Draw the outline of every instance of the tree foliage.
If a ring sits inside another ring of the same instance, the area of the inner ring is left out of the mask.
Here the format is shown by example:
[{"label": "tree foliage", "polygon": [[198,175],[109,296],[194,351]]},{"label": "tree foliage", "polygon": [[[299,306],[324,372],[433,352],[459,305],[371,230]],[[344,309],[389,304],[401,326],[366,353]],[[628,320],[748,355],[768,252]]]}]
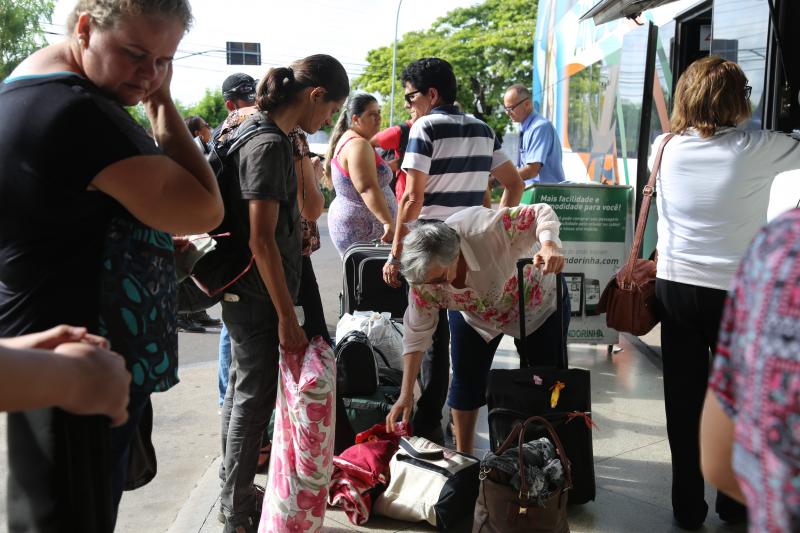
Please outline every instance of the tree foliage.
[{"label": "tree foliage", "polygon": [[[521,83],[530,86],[532,82],[532,59],[537,0],[486,0],[483,4],[456,9],[435,21],[430,29],[407,33],[397,43],[397,79],[395,83],[395,122],[408,116],[403,109],[403,89],[399,81],[404,66],[416,59],[435,56],[446,60],[452,64],[459,84],[458,101],[464,110],[487,122],[501,136],[511,123],[503,111],[502,97],[506,88],[513,83]],[[368,54],[366,71],[353,83],[357,88],[382,95],[387,101],[383,115],[384,126],[388,125],[388,98],[391,92],[392,45],[371,50]]]},{"label": "tree foliage", "polygon": [[128,112],[140,126],[149,131],[151,126],[146,114],[144,108],[142,104],[137,104],[139,105],[127,107],[126,109]]},{"label": "tree foliage", "polygon": [[[221,90],[214,90],[206,89],[204,96],[198,102],[191,106],[187,106],[178,100],[173,101],[180,115],[185,118],[194,115],[198,115],[205,119],[213,129],[226,118],[228,113]],[[150,123],[147,117],[142,104],[126,108],[128,112],[143,128],[150,130]]]},{"label": "tree foliage", "polygon": [[207,88],[203,97],[195,104],[187,109],[183,116],[198,115],[206,120],[213,128],[222,122],[228,116],[228,111],[225,106],[225,102],[222,93],[220,89],[211,90]]},{"label": "tree foliage", "polygon": [[6,78],[20,62],[33,52],[45,44],[42,22],[49,22],[52,15],[54,4],[53,0],[0,0],[0,79]]}]

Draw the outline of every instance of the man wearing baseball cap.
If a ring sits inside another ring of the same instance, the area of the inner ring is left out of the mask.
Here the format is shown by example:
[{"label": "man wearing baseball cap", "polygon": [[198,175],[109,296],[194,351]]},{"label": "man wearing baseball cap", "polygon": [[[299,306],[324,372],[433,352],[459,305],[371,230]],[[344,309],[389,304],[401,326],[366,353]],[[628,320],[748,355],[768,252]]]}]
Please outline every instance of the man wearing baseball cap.
[{"label": "man wearing baseball cap", "polygon": [[222,86],[223,96],[226,102],[226,106],[229,111],[243,107],[251,106],[255,103],[256,81],[250,75],[243,73],[235,73],[226,78]]},{"label": "man wearing baseball cap", "polygon": [[257,81],[249,75],[244,73],[236,73],[227,77],[222,84],[222,91],[225,104],[229,114],[225,121],[214,129],[212,133],[212,142],[216,142],[221,133],[224,128],[231,129],[236,127],[249,113],[240,114],[237,110],[255,106],[255,97]]},{"label": "man wearing baseball cap", "polygon": [[[227,77],[222,84],[222,92],[226,107],[229,113],[225,120],[212,131],[208,150],[204,150],[207,154],[212,145],[216,144],[222,135],[233,132],[244,119],[255,110],[256,81],[250,75],[243,73],[236,73]],[[205,332],[207,326],[216,327],[221,325],[221,321],[211,318],[205,310],[197,311],[182,311],[178,313],[178,319],[179,327],[185,331],[196,332]],[[224,398],[227,381],[228,368],[230,364],[230,351],[227,331],[223,324],[221,336],[219,389],[220,387],[220,406]],[[195,303],[199,305],[206,303],[206,298],[197,290],[192,282],[187,280],[184,286],[188,288],[181,293],[188,299],[190,294],[195,294],[200,301]]]}]

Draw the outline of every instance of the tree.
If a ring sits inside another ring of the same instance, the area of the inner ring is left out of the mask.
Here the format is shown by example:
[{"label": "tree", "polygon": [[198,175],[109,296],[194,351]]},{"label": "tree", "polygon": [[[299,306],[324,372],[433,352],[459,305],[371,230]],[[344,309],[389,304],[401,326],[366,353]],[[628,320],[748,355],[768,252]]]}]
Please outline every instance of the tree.
[{"label": "tree", "polygon": [[134,106],[127,107],[126,109],[136,122],[146,130],[150,131],[151,125],[149,119],[148,119],[144,109],[144,107],[141,103]]},{"label": "tree", "polygon": [[[416,59],[435,56],[452,63],[459,86],[457,99],[463,109],[488,123],[502,137],[510,123],[503,110],[502,99],[505,89],[513,83],[532,84],[532,60],[537,0],[487,0],[482,4],[465,8],[459,8],[436,20],[430,29],[407,33],[398,41],[397,60],[399,78],[404,66]],[[392,46],[387,46],[369,51],[365,72],[353,82],[357,88],[382,95],[388,100],[391,90]],[[395,83],[395,117],[408,116],[403,109],[403,89],[398,79]],[[383,113],[384,126],[388,125],[388,108]]]},{"label": "tree", "polygon": [[[136,105],[125,108],[129,114],[140,125],[147,131],[151,131],[151,125],[144,108],[144,104],[140,103]],[[192,114],[189,109],[178,100],[174,100],[175,105],[178,112],[184,118],[189,116]]]},{"label": "tree", "polygon": [[183,116],[198,115],[206,120],[213,128],[222,122],[227,117],[228,113],[222,93],[220,89],[211,90],[207,88],[203,97],[195,104],[187,109]]},{"label": "tree", "polygon": [[53,0],[0,0],[0,79],[6,78],[20,62],[37,49],[46,44],[42,23],[50,21],[54,5]]}]

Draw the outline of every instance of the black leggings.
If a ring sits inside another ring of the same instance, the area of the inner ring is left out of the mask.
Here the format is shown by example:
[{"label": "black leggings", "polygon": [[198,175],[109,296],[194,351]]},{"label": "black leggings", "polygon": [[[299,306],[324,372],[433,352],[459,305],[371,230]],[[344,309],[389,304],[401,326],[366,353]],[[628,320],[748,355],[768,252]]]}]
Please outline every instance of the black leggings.
[{"label": "black leggings", "polygon": [[[681,521],[694,522],[704,520],[708,507],[704,499],[704,483],[700,466],[699,431],[700,419],[706,393],[712,357],[715,352],[726,292],[722,290],[657,279],[656,290],[661,320],[661,340],[665,406],[668,438],[672,457],[672,496],[673,512]],[[715,511],[729,516],[743,511],[742,505],[718,491]]]}]

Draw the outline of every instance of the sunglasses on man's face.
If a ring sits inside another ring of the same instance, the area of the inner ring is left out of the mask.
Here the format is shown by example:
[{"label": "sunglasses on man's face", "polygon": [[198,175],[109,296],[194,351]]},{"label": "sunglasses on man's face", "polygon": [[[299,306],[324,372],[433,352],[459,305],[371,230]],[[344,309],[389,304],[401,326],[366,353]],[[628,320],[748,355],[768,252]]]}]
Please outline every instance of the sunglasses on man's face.
[{"label": "sunglasses on man's face", "polygon": [[405,100],[408,105],[411,105],[414,100],[415,100],[414,96],[421,93],[421,91],[420,90],[416,90],[405,94],[404,97]]}]

